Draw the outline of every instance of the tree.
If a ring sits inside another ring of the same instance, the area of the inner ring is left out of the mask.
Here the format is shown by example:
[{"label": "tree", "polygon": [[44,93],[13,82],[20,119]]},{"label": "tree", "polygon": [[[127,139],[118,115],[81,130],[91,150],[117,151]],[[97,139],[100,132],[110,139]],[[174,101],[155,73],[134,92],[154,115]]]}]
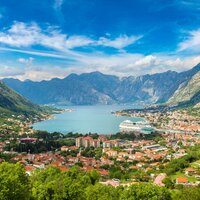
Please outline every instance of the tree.
[{"label": "tree", "polygon": [[108,186],[100,184],[97,184],[93,186],[89,186],[86,190],[86,199],[89,200],[117,200],[119,199],[119,195],[117,191],[114,187],[110,186]]},{"label": "tree", "polygon": [[120,198],[120,200],[156,200],[171,200],[171,195],[169,191],[165,188],[156,186],[151,184],[135,184],[137,185],[133,185],[124,190]]},{"label": "tree", "polygon": [[30,187],[28,178],[22,165],[18,163],[16,164],[10,164],[5,162],[0,165],[0,200],[26,200],[30,199]]},{"label": "tree", "polygon": [[109,174],[110,178],[113,178],[122,179],[123,175],[123,171],[121,170],[120,166],[112,166],[110,170],[109,169]]},{"label": "tree", "polygon": [[186,188],[184,189],[183,189],[175,193],[174,192],[173,199],[176,200],[199,200],[200,198],[200,188]]},{"label": "tree", "polygon": [[69,171],[65,172],[61,172],[58,168],[54,167],[49,167],[46,169],[42,170],[38,170],[31,176],[32,190],[32,195],[35,200],[85,200],[85,189],[94,182],[95,183],[98,178],[96,172],[86,173],[80,170],[79,167],[75,166],[76,167],[72,167]]},{"label": "tree", "polygon": [[63,177],[59,169],[54,167],[48,167],[47,169],[43,170],[36,170],[31,177],[32,191],[32,195],[35,200],[60,200],[64,199],[65,195],[66,195],[64,189],[64,182]]},{"label": "tree", "polygon": [[88,174],[90,178],[91,182],[93,185],[98,181],[99,181],[100,177],[100,174],[95,170],[93,170],[88,173]]},{"label": "tree", "polygon": [[163,182],[167,188],[173,189],[174,187],[174,182],[168,177],[166,177],[163,181]]}]

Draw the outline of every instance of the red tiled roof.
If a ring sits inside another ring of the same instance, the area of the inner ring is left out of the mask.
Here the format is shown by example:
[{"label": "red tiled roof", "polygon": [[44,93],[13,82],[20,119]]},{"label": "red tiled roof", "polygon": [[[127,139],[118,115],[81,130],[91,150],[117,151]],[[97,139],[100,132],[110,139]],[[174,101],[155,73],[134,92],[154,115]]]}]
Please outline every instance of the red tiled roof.
[{"label": "red tiled roof", "polygon": [[90,166],[86,166],[82,168],[86,171],[90,171],[94,169],[94,168]]},{"label": "red tiled roof", "polygon": [[109,172],[105,170],[99,170],[101,171],[97,171],[103,176],[105,176],[109,175]]},{"label": "red tiled roof", "polygon": [[79,148],[75,146],[71,146],[71,147],[68,148],[70,149],[77,149]]},{"label": "red tiled roof", "polygon": [[33,166],[28,165],[26,166],[25,167],[26,172],[27,171],[31,171],[35,169],[35,167]]},{"label": "red tiled roof", "polygon": [[177,183],[187,183],[188,181],[189,180],[185,177],[178,177],[176,180]]},{"label": "red tiled roof", "polygon": [[138,169],[140,167],[138,166],[131,166],[130,169]]}]

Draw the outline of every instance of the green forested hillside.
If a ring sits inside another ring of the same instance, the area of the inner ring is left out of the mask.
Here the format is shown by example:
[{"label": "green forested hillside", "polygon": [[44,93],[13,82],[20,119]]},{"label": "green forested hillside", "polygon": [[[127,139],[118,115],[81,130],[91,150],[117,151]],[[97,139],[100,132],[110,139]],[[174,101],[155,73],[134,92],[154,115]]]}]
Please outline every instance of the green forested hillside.
[{"label": "green forested hillside", "polygon": [[0,110],[1,112],[10,114],[13,113],[21,113],[27,115],[31,115],[42,112],[48,112],[47,108],[41,107],[32,103],[28,100],[23,97],[10,88],[1,81],[0,82]]}]

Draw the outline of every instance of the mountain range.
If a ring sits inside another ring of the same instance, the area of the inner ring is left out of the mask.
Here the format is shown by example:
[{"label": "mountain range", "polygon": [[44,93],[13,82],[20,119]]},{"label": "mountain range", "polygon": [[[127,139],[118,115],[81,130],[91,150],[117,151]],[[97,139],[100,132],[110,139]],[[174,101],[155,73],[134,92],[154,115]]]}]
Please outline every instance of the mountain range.
[{"label": "mountain range", "polygon": [[138,101],[143,101],[147,103],[162,103],[173,104],[190,101],[195,98],[195,102],[199,103],[200,79],[200,63],[190,70],[178,73],[174,71],[167,71],[163,73],[151,74],[136,77],[132,76],[121,78],[111,75],[106,75],[99,72],[85,73],[79,75],[75,74],[71,74],[63,79],[56,78],[47,81],[35,82],[30,80],[22,81],[10,78],[8,79],[3,79],[3,82],[16,91],[33,102],[39,104],[59,104],[70,105],[68,104],[83,105],[108,104],[119,103],[132,103]]}]

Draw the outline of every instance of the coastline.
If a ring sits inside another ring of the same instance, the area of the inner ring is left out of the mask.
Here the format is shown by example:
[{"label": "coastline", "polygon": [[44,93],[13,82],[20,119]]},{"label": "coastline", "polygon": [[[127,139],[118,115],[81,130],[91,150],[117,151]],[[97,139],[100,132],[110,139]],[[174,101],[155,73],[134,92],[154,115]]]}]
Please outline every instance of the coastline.
[{"label": "coastline", "polygon": [[169,133],[192,134],[199,134],[200,132],[200,128],[199,124],[200,118],[197,116],[192,116],[187,113],[187,110],[176,110],[170,111],[154,110],[142,109],[144,110],[138,109],[132,109],[130,110],[123,110],[114,112],[113,114],[117,116],[121,116],[138,117],[142,118],[150,122],[152,126],[154,126],[156,131],[160,132]]},{"label": "coastline", "polygon": [[42,117],[40,117],[34,121],[31,121],[33,122],[27,124],[28,127],[32,129],[30,130],[33,130],[33,132],[37,131],[37,130],[33,128],[33,125],[40,122],[47,121],[53,119],[55,119],[55,115],[60,114],[67,112],[73,112],[76,110],[70,109],[64,109],[60,110],[55,110],[51,113],[53,114],[42,114]]},{"label": "coastline", "polygon": [[[45,130],[49,132],[53,132],[58,131],[62,133],[72,132],[76,133],[77,132],[84,134],[88,134],[89,132],[93,133],[104,134],[114,134],[120,131],[119,127],[120,123],[130,118],[125,116],[121,117],[121,116],[117,117],[112,114],[114,110],[115,111],[123,109],[129,109],[130,107],[131,106],[117,105],[102,105],[88,106],[84,106],[80,105],[82,106],[78,106],[68,107],[71,109],[65,109],[65,112],[72,112],[72,113],[67,114],[69,113],[58,115],[53,115],[57,118],[51,121],[43,122],[34,124],[34,129],[37,130]],[[144,120],[136,117],[132,119],[134,120],[132,121],[139,121]],[[48,119],[52,119],[52,116],[48,118]],[[75,109],[76,112],[73,112]]]}]

